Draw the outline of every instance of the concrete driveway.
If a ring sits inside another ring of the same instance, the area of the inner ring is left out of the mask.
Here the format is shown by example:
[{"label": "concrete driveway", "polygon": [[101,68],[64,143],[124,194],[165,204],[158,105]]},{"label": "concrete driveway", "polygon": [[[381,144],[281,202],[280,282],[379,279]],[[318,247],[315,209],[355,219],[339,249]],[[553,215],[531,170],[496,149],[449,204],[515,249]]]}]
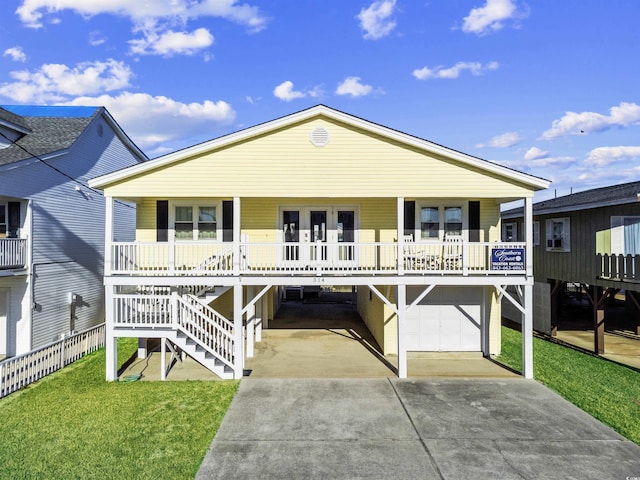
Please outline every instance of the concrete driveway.
[{"label": "concrete driveway", "polygon": [[197,475],[197,479],[340,479],[375,478],[400,479],[624,479],[640,477],[640,447],[628,441],[535,381],[518,378],[483,379],[422,379],[402,380],[394,378],[354,379],[273,379],[247,378],[242,380],[239,391],[226,415]]}]

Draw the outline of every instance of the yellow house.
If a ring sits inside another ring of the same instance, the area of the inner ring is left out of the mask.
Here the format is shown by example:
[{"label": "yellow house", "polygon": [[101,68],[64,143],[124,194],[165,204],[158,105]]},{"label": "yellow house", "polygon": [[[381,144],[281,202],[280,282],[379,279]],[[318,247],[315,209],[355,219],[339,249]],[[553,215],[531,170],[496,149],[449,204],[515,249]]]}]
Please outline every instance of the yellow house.
[{"label": "yellow house", "polygon": [[[523,375],[532,377],[532,232],[527,232],[525,242],[501,242],[500,203],[523,199],[526,225],[531,225],[533,192],[548,187],[549,182],[320,105],[94,179],[89,185],[103,190],[107,199],[105,273],[107,337],[107,380],[116,380],[117,337],[162,338],[161,345],[177,345],[223,378],[241,377],[246,354],[251,356],[254,343],[277,310],[285,287],[356,286],[358,312],[386,354],[398,354],[398,376],[407,377],[407,351],[478,351],[487,356],[500,353],[500,300],[507,297],[523,314]],[[113,204],[120,200],[137,204],[136,242],[114,241]],[[517,286],[518,299],[507,293],[506,286]]]}]

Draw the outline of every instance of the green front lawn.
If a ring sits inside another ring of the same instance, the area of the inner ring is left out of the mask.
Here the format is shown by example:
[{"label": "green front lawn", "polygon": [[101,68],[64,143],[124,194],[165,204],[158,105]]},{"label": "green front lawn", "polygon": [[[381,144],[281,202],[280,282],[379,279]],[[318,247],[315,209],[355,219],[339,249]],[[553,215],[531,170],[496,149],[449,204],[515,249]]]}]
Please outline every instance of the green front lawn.
[{"label": "green front lawn", "polygon": [[[539,338],[533,338],[534,366],[534,378],[599,420],[634,442],[640,445],[640,372]],[[502,353],[497,360],[516,370],[521,371],[521,333],[506,327],[502,327]]]},{"label": "green front lawn", "polygon": [[[122,383],[105,381],[105,353],[103,349],[26,389],[10,395],[0,401],[0,479],[15,479],[24,478],[169,479],[194,478],[204,456],[238,387],[238,381],[202,382],[138,382]],[[118,343],[121,361],[132,355],[138,345],[134,338]]]}]

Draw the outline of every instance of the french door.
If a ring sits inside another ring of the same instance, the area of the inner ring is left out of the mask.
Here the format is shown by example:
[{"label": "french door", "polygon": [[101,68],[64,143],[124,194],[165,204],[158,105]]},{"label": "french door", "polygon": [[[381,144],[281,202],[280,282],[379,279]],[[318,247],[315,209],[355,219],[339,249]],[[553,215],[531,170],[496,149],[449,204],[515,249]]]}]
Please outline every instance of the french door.
[{"label": "french door", "polygon": [[282,239],[285,243],[282,260],[296,262],[303,266],[310,266],[324,264],[338,265],[343,262],[355,261],[356,222],[356,209],[351,207],[319,207],[289,207],[281,209],[281,223]]}]

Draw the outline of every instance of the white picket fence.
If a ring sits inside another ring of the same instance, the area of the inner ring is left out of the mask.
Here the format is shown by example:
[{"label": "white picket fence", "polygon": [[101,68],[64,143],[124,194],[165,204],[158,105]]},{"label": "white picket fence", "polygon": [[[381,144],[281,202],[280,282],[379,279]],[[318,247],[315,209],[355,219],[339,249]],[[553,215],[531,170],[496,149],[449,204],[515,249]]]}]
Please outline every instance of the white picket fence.
[{"label": "white picket fence", "polygon": [[87,354],[105,346],[105,336],[106,330],[105,323],[69,336],[28,353],[6,359],[0,362],[0,399],[74,362]]}]

